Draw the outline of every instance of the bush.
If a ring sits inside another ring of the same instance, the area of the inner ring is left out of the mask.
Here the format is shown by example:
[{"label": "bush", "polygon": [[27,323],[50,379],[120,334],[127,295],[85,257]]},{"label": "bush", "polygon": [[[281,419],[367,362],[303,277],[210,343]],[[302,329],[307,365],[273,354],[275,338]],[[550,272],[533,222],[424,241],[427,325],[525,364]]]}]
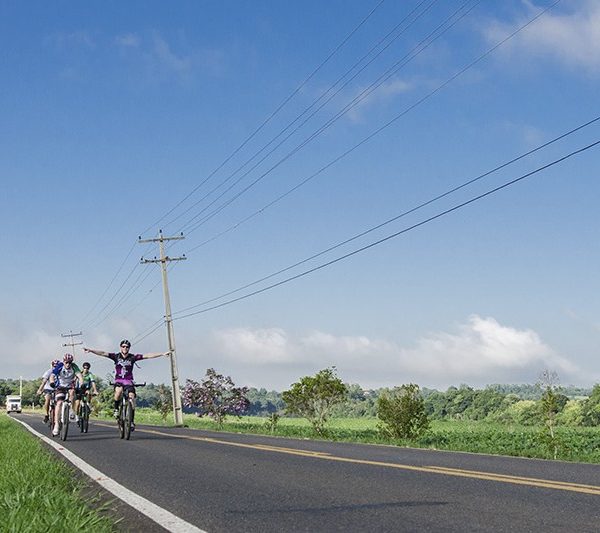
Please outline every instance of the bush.
[{"label": "bush", "polygon": [[407,384],[395,389],[392,393],[380,396],[377,403],[377,416],[383,423],[382,429],[393,437],[400,439],[414,439],[423,434],[429,427],[429,422],[425,407],[424,401],[420,393],[419,386],[415,384]]}]

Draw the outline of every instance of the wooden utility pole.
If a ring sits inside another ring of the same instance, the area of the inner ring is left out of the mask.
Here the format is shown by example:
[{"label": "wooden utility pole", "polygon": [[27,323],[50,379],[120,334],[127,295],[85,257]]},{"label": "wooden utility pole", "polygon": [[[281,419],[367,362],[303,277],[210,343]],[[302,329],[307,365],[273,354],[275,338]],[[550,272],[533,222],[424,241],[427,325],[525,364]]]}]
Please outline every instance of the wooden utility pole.
[{"label": "wooden utility pole", "polygon": [[159,230],[159,237],[154,239],[147,239],[143,240],[139,238],[138,243],[159,242],[159,247],[160,257],[150,260],[142,258],[141,264],[154,263],[160,263],[162,272],[163,289],[165,305],[165,318],[170,356],[172,384],[172,392],[174,419],[176,426],[182,426],[183,422],[181,398],[179,383],[174,334],[172,320],[170,298],[169,294],[167,272],[167,262],[185,260],[185,256],[174,258],[169,257],[165,255],[164,241],[179,240],[184,239],[183,235],[171,237],[163,237],[162,230]]}]

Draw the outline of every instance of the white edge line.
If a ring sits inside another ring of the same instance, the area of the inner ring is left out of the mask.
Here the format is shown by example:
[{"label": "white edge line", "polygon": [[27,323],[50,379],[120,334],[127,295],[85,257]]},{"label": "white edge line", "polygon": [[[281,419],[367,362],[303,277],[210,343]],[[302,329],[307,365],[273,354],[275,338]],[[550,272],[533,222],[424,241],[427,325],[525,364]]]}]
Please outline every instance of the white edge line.
[{"label": "white edge line", "polygon": [[38,432],[22,420],[12,417],[8,417],[23,425],[32,433],[59,452],[76,467],[109,492],[169,531],[175,533],[208,533],[198,528],[121,485],[84,461],[72,452],[56,442]]}]

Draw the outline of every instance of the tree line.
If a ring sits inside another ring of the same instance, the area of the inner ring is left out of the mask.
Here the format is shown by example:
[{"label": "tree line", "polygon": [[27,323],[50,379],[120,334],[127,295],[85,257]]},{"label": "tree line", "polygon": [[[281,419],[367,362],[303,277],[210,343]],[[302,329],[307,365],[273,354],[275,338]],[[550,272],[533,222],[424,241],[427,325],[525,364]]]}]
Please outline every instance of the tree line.
[{"label": "tree line", "polygon": [[[185,411],[210,415],[211,403],[222,405],[223,414],[275,417],[287,415],[302,416],[302,410],[310,409],[310,402],[316,404],[312,407],[320,412],[326,407],[327,417],[377,417],[383,399],[398,396],[410,383],[398,387],[367,390],[356,384],[343,383],[335,374],[335,368],[322,370],[314,376],[306,376],[283,392],[261,388],[236,387],[230,377],[218,374],[214,369],[209,369],[203,382],[188,380],[183,390]],[[418,387],[410,393],[421,399],[424,412],[431,420],[464,420],[497,422],[510,424],[535,425],[547,423],[548,411],[544,403],[547,398],[548,386],[537,384],[508,385],[496,384],[479,389],[464,385],[450,387],[445,391]],[[600,384],[590,389],[552,385],[552,420],[554,424],[570,426],[600,426]],[[171,392],[169,386],[150,384],[138,391],[138,406],[158,409],[167,416],[171,408]],[[24,405],[40,405],[41,400],[36,394],[40,380],[23,380],[22,385],[22,401]],[[0,379],[0,403],[4,403],[6,395],[19,393],[19,379]],[[110,404],[111,388],[106,386],[107,381],[97,377],[97,384],[101,394],[98,402]],[[330,400],[319,397],[318,386],[331,393],[335,392],[335,401],[325,405]],[[231,403],[232,395],[238,399],[228,407],[223,405],[228,397]]]}]

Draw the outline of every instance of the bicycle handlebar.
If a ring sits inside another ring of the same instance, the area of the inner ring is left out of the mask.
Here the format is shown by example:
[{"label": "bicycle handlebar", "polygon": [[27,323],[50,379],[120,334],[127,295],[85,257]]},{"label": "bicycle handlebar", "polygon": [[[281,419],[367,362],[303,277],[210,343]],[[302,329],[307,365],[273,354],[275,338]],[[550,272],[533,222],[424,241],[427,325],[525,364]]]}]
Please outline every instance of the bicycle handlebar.
[{"label": "bicycle handlebar", "polygon": [[127,386],[142,387],[146,386],[146,382],[140,383],[133,383],[130,385],[126,385],[122,383],[120,383],[110,382],[109,385],[112,386],[120,386],[122,387]]}]

